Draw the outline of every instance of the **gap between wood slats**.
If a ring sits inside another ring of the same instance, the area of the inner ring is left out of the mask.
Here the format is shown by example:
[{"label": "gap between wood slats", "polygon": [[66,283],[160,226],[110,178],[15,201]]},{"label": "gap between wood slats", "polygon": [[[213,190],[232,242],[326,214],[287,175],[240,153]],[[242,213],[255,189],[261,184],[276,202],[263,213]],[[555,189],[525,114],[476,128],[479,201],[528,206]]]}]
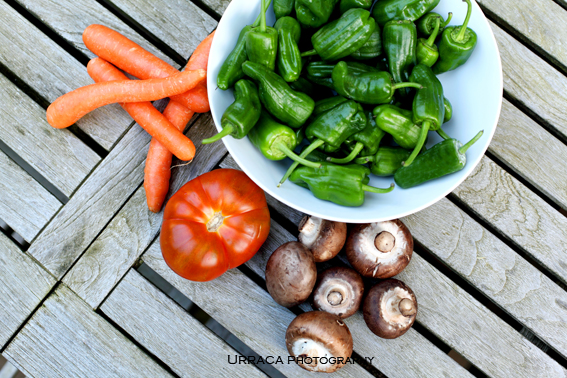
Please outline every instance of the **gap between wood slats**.
[{"label": "gap between wood slats", "polygon": [[5,222],[1,219],[0,220],[0,231],[7,237],[17,246],[18,246],[21,251],[25,252],[29,248],[30,244],[25,241],[24,238],[15,231]]},{"label": "gap between wood slats", "polygon": [[202,0],[192,0],[192,3],[199,7],[202,10],[206,13],[212,18],[218,22],[219,22],[222,16],[211,8]]}]

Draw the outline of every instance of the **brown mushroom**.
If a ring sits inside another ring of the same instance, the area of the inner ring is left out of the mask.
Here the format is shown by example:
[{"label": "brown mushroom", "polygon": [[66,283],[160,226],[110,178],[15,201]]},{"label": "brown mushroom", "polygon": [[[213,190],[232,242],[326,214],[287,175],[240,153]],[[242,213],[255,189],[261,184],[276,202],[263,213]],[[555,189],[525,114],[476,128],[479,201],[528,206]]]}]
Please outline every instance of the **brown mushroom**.
[{"label": "brown mushroom", "polygon": [[309,371],[332,373],[345,365],[347,359],[351,357],[353,349],[353,340],[350,331],[345,323],[338,317],[326,312],[314,311],[301,314],[292,321],[287,330],[285,338],[288,351],[291,356],[295,357],[295,361],[303,368]]},{"label": "brown mushroom", "polygon": [[337,222],[326,220],[312,216],[305,216],[301,221],[299,225],[299,241],[312,251],[316,262],[322,262],[330,260],[338,254],[343,247],[345,243],[347,235],[347,227],[346,223]]},{"label": "brown mushroom", "polygon": [[312,252],[299,242],[288,242],[276,249],[270,257],[267,263],[266,270],[266,283],[268,291],[274,300],[279,304],[285,307],[292,307],[302,303],[308,299],[316,282],[317,272],[315,263]]},{"label": "brown mushroom", "polygon": [[326,270],[318,274],[318,279],[313,294],[313,305],[314,309],[331,313],[343,319],[352,316],[359,309],[362,299],[364,290],[364,286],[362,278],[357,272],[352,269],[344,267],[334,267]]},{"label": "brown mushroom", "polygon": [[363,305],[363,311],[364,319],[369,329],[378,336],[387,339],[394,339],[404,334],[414,323],[416,316],[418,307],[415,295],[411,289],[401,281],[394,279],[390,279],[382,282],[370,289]]},{"label": "brown mushroom", "polygon": [[388,221],[366,224],[361,224],[352,229],[346,244],[346,254],[349,262],[359,273],[366,277],[371,277],[383,279],[392,277],[400,273],[410,262],[413,251],[413,238],[407,227],[399,220]]}]

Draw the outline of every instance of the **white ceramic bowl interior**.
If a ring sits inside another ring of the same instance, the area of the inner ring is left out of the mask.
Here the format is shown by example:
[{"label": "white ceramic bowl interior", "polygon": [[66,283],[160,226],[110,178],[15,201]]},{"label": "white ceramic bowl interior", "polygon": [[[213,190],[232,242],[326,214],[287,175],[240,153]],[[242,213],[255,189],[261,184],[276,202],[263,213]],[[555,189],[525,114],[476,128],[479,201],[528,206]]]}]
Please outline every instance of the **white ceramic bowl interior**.
[{"label": "white ceramic bowl interior", "polygon": [[[366,193],[366,201],[362,207],[345,207],[315,198],[310,191],[288,181],[278,189],[277,184],[291,163],[290,159],[275,162],[267,159],[245,138],[240,141],[227,136],[223,141],[233,158],[248,176],[265,191],[280,201],[302,212],[326,219],[354,223],[364,223],[400,218],[419,211],[435,203],[452,191],[469,176],[480,161],[494,134],[501,108],[503,84],[501,62],[496,42],[488,22],[477,4],[473,0],[473,12],[469,26],[478,34],[478,44],[469,61],[458,69],[439,76],[444,88],[445,95],[453,104],[453,119],[442,127],[449,135],[465,143],[481,130],[485,131],[484,135],[467,153],[467,165],[463,170],[453,174],[407,190],[397,187],[391,193],[385,194]],[[207,82],[212,115],[217,129],[221,130],[220,121],[225,109],[234,101],[233,90],[223,91],[217,88],[217,76],[221,66],[235,45],[241,29],[246,25],[253,23],[260,11],[260,0],[232,0],[219,23],[210,53]],[[451,25],[462,25],[467,9],[466,3],[459,0],[442,0],[434,11],[446,17],[449,11],[454,13]],[[393,177],[379,178],[371,175],[370,185],[387,188],[393,181]],[[442,140],[435,133],[429,134],[428,148]],[[267,14],[268,25],[273,25],[276,20],[271,6]]]}]

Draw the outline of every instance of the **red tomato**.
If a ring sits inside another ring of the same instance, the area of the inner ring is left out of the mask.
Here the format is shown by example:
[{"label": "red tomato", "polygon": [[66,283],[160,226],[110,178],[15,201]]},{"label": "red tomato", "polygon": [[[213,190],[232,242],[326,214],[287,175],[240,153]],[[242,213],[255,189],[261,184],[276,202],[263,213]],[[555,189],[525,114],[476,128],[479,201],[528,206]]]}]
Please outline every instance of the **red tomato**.
[{"label": "red tomato", "polygon": [[187,183],[175,193],[166,205],[160,238],[162,254],[169,267],[180,276],[193,281],[208,281],[217,278],[229,269],[235,268],[252,258],[266,240],[270,229],[270,216],[264,192],[243,172],[231,169],[219,169],[204,174]]}]

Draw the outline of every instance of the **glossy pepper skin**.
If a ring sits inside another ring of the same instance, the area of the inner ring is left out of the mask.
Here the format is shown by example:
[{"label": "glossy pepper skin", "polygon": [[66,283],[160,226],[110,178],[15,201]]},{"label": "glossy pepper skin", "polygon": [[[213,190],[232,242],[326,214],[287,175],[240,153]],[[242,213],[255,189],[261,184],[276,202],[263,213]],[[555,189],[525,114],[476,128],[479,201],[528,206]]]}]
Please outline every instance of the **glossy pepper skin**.
[{"label": "glossy pepper skin", "polygon": [[[333,90],[335,90],[332,79],[332,74],[333,70],[336,65],[335,63],[330,63],[322,61],[314,61],[316,62],[311,62],[306,66],[307,76],[308,79],[316,84],[323,85]],[[346,62],[350,72],[354,74],[358,74],[370,72],[377,72],[378,70],[365,64],[357,62]]]},{"label": "glossy pepper skin", "polygon": [[295,6],[295,0],[274,0],[274,7],[273,5],[275,15],[277,20],[278,20],[283,17],[289,16],[293,11]]},{"label": "glossy pepper skin", "polygon": [[301,127],[307,120],[313,111],[315,103],[308,95],[300,92],[293,91],[285,81],[278,75],[263,65],[247,61],[242,66],[244,73],[251,78],[259,82],[259,92],[260,100],[268,112],[289,126],[295,128]]},{"label": "glossy pepper skin", "polygon": [[342,61],[335,66],[332,74],[333,84],[337,93],[343,96],[365,104],[383,104],[392,101],[395,90],[400,88],[413,87],[419,88],[420,84],[410,83],[402,83],[396,84],[390,74],[384,71],[356,74],[351,73],[346,62]]},{"label": "glossy pepper skin", "polygon": [[[412,70],[416,63],[417,31],[414,22],[404,20],[398,21],[389,21],[384,27],[383,32],[383,46],[388,62],[389,71],[396,83],[407,82]],[[403,94],[407,93],[404,90]]]},{"label": "glossy pepper skin", "polygon": [[419,140],[421,128],[414,123],[412,111],[407,110],[388,104],[377,106],[373,111],[378,127],[388,134],[392,135],[394,141],[400,146],[406,149],[411,149],[415,148]]},{"label": "glossy pepper skin", "polygon": [[349,10],[353,8],[360,8],[368,10],[372,7],[373,0],[341,0],[339,5],[340,13],[342,14]]},{"label": "glossy pepper skin", "polygon": [[370,156],[357,158],[355,162],[358,164],[363,164],[370,163],[370,169],[373,174],[380,177],[385,177],[394,175],[398,169],[402,167],[403,163],[409,157],[411,152],[399,147],[395,147],[383,146],[374,154]]},{"label": "glossy pepper skin", "polygon": [[316,198],[333,202],[339,205],[353,207],[361,206],[364,202],[365,198],[365,192],[384,193],[392,191],[393,187],[386,189],[382,189],[371,187],[366,184],[370,172],[369,168],[359,165],[335,165],[328,163],[322,163],[321,167],[316,169],[307,167],[301,167],[297,169],[291,174],[290,179],[295,184],[309,189]]},{"label": "glossy pepper skin", "polygon": [[394,176],[396,184],[405,189],[414,187],[421,184],[461,170],[466,166],[466,152],[482,135],[484,131],[480,131],[470,142],[463,146],[457,139],[448,139],[441,142],[432,147],[416,158],[411,166],[405,166],[399,169]]},{"label": "glossy pepper skin", "polygon": [[226,90],[234,86],[236,82],[244,77],[244,74],[242,70],[242,64],[247,60],[246,45],[246,36],[249,31],[252,30],[252,26],[245,26],[240,33],[235,47],[225,60],[219,72],[217,79],[217,84],[220,89]]},{"label": "glossy pepper skin", "polygon": [[382,42],[382,38],[379,26],[377,24],[374,31],[369,38],[362,47],[350,55],[351,58],[359,60],[366,60],[375,58],[379,56],[383,53]]},{"label": "glossy pepper skin", "polygon": [[449,122],[452,118],[453,110],[452,105],[449,100],[445,97],[444,98],[444,106],[445,110],[444,123],[445,123]]},{"label": "glossy pepper skin", "polygon": [[455,26],[447,27],[443,32],[439,45],[439,61],[433,67],[433,71],[436,75],[456,69],[466,63],[472,54],[477,44],[477,35],[473,30],[467,27],[472,11],[472,5],[471,0],[465,0],[468,5],[467,15],[462,26]]},{"label": "glossy pepper skin", "polygon": [[349,101],[349,100],[341,96],[335,96],[325,99],[321,100],[315,103],[315,107],[311,117],[314,118],[336,107],[337,106]]},{"label": "glossy pepper skin", "polygon": [[439,20],[440,24],[439,33],[442,33],[445,27],[448,25],[452,18],[453,14],[449,13],[446,21],[440,14],[433,12],[429,12],[422,17],[416,22],[416,26],[419,33],[425,37],[429,37],[433,32],[436,26],[436,21]]},{"label": "glossy pepper skin", "polygon": [[210,138],[202,140],[202,144],[208,144],[219,140],[228,135],[236,139],[240,139],[244,138],[259,120],[262,108],[260,102],[257,88],[254,83],[248,80],[242,79],[236,83],[234,92],[235,100],[225,111],[221,119],[221,125],[223,129],[221,132]]},{"label": "glossy pepper skin", "polygon": [[278,33],[278,46],[277,65],[279,73],[286,82],[292,82],[299,79],[302,69],[302,60],[298,45],[301,34],[301,26],[293,17],[283,17],[278,20],[274,26]]},{"label": "glossy pepper skin", "polygon": [[249,61],[265,65],[268,68],[273,71],[275,68],[278,49],[278,34],[277,30],[266,25],[266,0],[261,0],[261,12],[260,25],[254,28],[246,34],[246,51]]},{"label": "glossy pepper skin", "polygon": [[295,7],[297,19],[301,24],[308,27],[317,28],[328,22],[338,0],[295,0]]},{"label": "glossy pepper skin", "polygon": [[312,43],[315,50],[322,60],[329,61],[334,61],[350,55],[361,48],[370,37],[376,28],[376,24],[369,11],[358,8],[347,10],[339,19],[329,23],[318,30],[312,37]]},{"label": "glossy pepper skin", "polygon": [[431,68],[437,61],[439,57],[439,53],[437,45],[435,44],[435,40],[439,32],[440,25],[440,21],[438,18],[436,21],[436,26],[434,30],[428,39],[423,38],[419,38],[417,42],[416,56],[417,60],[417,64],[423,64]]},{"label": "glossy pepper skin", "polygon": [[418,90],[414,98],[412,109],[413,111],[413,120],[417,125],[421,126],[419,141],[405,164],[407,166],[411,165],[414,160],[417,156],[425,143],[429,130],[435,131],[439,130],[444,121],[445,111],[443,88],[441,83],[430,68],[424,65],[417,65],[413,70],[409,79],[421,84],[423,88]]},{"label": "glossy pepper skin", "polygon": [[418,19],[435,8],[439,4],[440,0],[379,0],[375,5],[373,9],[373,15],[379,25],[383,25],[392,20],[405,20],[414,21]]}]

